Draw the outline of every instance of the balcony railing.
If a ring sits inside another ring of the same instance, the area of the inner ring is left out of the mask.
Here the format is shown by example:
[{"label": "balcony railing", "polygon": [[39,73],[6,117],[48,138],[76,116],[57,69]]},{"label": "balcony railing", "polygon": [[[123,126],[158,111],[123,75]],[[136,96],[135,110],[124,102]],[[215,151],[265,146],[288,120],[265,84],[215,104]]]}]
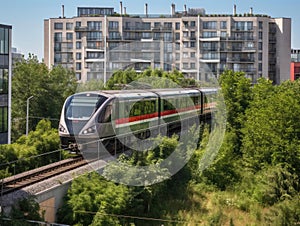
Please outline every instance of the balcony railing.
[{"label": "balcony railing", "polygon": [[94,31],[98,31],[102,30],[102,26],[77,26],[73,29],[77,32],[81,32]]},{"label": "balcony railing", "polygon": [[145,26],[146,27],[141,26],[143,27],[127,26],[126,26],[122,28],[124,29],[122,30],[127,31],[151,31],[151,27]]},{"label": "balcony railing", "polygon": [[255,59],[253,58],[227,58],[227,62],[255,62]]}]

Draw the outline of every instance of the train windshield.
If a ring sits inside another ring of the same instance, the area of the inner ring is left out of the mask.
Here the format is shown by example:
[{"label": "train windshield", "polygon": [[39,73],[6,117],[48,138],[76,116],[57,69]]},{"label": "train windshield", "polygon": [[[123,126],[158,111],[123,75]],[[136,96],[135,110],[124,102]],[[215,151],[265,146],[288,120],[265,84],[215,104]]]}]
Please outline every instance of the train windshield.
[{"label": "train windshield", "polygon": [[81,94],[72,96],[66,106],[66,118],[70,120],[88,120],[92,115],[107,99],[108,98],[101,95],[87,93],[85,94]]}]

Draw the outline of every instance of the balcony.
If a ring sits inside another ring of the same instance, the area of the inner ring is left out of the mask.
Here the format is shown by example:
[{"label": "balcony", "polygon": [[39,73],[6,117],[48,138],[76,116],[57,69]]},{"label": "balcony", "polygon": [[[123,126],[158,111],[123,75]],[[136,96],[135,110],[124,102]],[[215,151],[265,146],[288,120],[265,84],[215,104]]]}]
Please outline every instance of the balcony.
[{"label": "balcony", "polygon": [[205,63],[219,63],[220,62],[220,58],[200,58],[199,61]]},{"label": "balcony", "polygon": [[253,31],[256,27],[254,26],[250,27],[252,26],[248,27],[246,26],[242,26],[238,27],[235,26],[231,27],[231,31],[240,31],[238,32],[242,31],[241,32]]},{"label": "balcony", "polygon": [[255,59],[253,58],[227,58],[227,62],[230,63],[254,63],[255,61]]},{"label": "balcony", "polygon": [[119,30],[119,26],[112,26],[107,28],[109,29],[107,30],[112,31],[118,31]]},{"label": "balcony", "polygon": [[120,36],[108,36],[107,39],[109,41],[118,41],[122,40],[122,37]]},{"label": "balcony", "polygon": [[89,28],[86,26],[75,26],[74,30],[76,31],[74,32],[84,32],[88,31]]},{"label": "balcony", "polygon": [[228,47],[227,49],[223,49],[222,51],[235,52],[255,52],[256,50],[256,48],[254,47],[230,47],[232,48]]},{"label": "balcony", "polygon": [[130,31],[134,32],[139,31],[151,31],[151,27],[145,26],[146,27],[141,26],[143,27],[128,26],[123,27],[123,30],[126,31]]},{"label": "balcony", "polygon": [[157,27],[153,27],[152,30],[154,32],[169,32],[173,30],[172,27],[163,26],[159,26]]},{"label": "balcony", "polygon": [[219,51],[219,48],[215,47],[202,47],[201,50],[201,52],[206,51],[213,52],[215,52]]},{"label": "balcony", "polygon": [[211,36],[207,37],[201,36],[199,39],[199,41],[220,41],[220,39],[221,41],[220,36]]},{"label": "balcony", "polygon": [[251,74],[256,73],[256,68],[240,68],[239,71],[245,72],[250,74],[251,72]]}]

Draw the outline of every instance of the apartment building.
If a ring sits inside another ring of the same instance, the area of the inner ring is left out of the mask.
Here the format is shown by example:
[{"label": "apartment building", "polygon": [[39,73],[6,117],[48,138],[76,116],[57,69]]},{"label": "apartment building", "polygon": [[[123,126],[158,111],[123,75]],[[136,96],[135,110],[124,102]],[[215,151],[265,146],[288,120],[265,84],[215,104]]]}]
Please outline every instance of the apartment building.
[{"label": "apartment building", "polygon": [[290,72],[290,79],[293,81],[300,78],[300,49],[291,49],[291,55]]},{"label": "apartment building", "polygon": [[10,138],[11,112],[11,64],[12,60],[11,47],[11,43],[12,39],[11,36],[12,27],[8,25],[0,24],[0,144],[6,144],[10,143],[11,137]]},{"label": "apartment building", "polygon": [[235,5],[232,14],[206,14],[203,8],[189,8],[179,12],[175,10],[175,4],[171,4],[171,13],[167,15],[149,15],[146,3],[144,15],[127,15],[121,4],[119,13],[115,12],[114,8],[90,7],[77,7],[77,16],[65,19],[64,14],[59,18],[44,19],[44,60],[49,68],[56,65],[60,64],[67,68],[74,70],[79,81],[83,82],[93,79],[102,79],[105,83],[115,70],[132,67],[139,72],[147,67],[158,68],[168,71],[175,69],[182,71],[186,76],[201,80],[207,80],[211,74],[217,77],[226,69],[231,69],[235,71],[244,71],[254,84],[261,77],[269,78],[277,84],[290,78],[291,25],[291,18],[271,18],[270,16],[253,14],[252,7],[248,13],[237,14]]}]

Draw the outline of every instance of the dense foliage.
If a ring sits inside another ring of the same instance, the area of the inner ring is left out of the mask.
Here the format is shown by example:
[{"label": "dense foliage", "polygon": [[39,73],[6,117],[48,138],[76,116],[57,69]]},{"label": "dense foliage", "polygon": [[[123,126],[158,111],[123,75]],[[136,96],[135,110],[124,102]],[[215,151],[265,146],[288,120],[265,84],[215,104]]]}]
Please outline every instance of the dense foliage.
[{"label": "dense foliage", "polygon": [[[60,159],[64,158],[65,154],[59,151],[59,143],[60,141],[57,133],[57,129],[51,128],[51,122],[48,120],[41,120],[37,125],[35,130],[29,132],[28,136],[24,135],[19,138],[15,143],[11,144],[4,145],[0,145],[0,160],[1,164],[0,171],[0,178],[18,173],[54,162]],[[44,153],[49,153],[47,155]]]},{"label": "dense foliage", "polygon": [[33,96],[29,103],[29,128],[34,128],[40,119],[46,118],[51,120],[53,127],[58,128],[58,122],[62,106],[66,98],[75,92],[77,85],[76,78],[73,72],[65,69],[61,66],[53,67],[50,71],[44,63],[40,63],[35,55],[29,55],[28,59],[23,59],[14,66],[12,81],[12,139],[15,140],[25,133],[26,116],[27,106],[27,99],[32,96]]},{"label": "dense foliage", "polygon": [[[69,192],[66,200],[68,211],[63,207],[60,214],[62,222],[70,222],[80,225],[86,223],[93,225],[104,218],[106,222],[117,224],[151,225],[156,223],[167,225],[181,224],[228,225],[294,225],[300,223],[300,187],[299,183],[300,167],[300,147],[299,143],[300,121],[299,115],[300,105],[300,81],[288,81],[274,87],[271,81],[262,78],[253,86],[243,73],[227,71],[219,79],[227,110],[227,131],[222,145],[216,157],[210,166],[203,171],[199,171],[201,160],[206,151],[210,135],[208,126],[204,129],[202,140],[189,163],[178,173],[168,180],[148,187],[128,187],[109,182],[98,176],[93,175],[85,176],[76,179]],[[143,165],[167,157],[161,153],[169,153],[174,145],[179,145],[174,138],[164,138],[165,142],[161,143],[158,149],[142,154],[136,154],[130,158],[123,156],[121,160],[131,164]],[[127,76],[119,72],[110,85],[132,82],[135,77],[133,72],[127,71]],[[112,208],[106,208],[106,200],[116,196],[115,191],[119,191],[122,205],[118,203]],[[121,172],[130,178],[130,172],[120,166],[107,171],[107,175]],[[95,187],[101,186],[106,187],[105,196],[96,195]],[[88,182],[92,177],[97,186],[93,186]],[[92,208],[91,199],[96,206]],[[79,197],[86,197],[78,202]],[[83,211],[80,216],[78,209]]]}]

